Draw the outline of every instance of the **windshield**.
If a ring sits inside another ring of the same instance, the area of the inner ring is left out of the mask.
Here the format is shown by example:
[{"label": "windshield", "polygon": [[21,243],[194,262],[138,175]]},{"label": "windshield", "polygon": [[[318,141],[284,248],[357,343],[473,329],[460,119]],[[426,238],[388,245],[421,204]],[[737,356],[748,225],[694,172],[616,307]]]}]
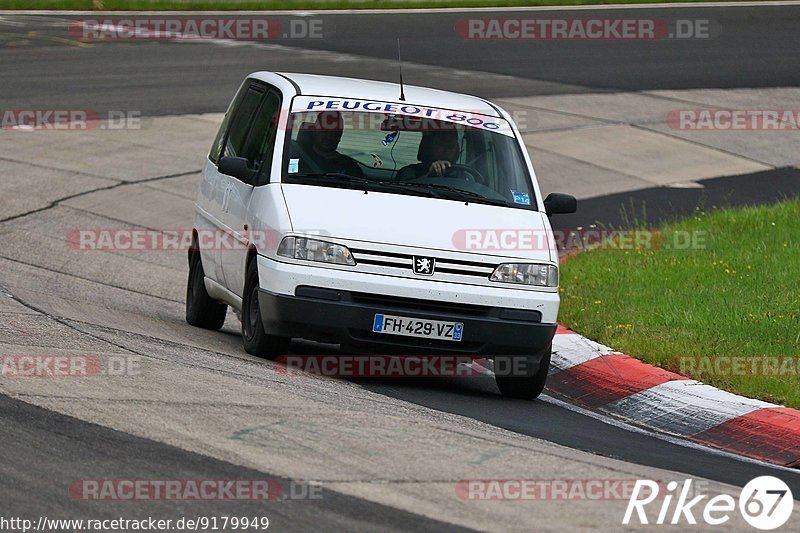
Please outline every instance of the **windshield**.
[{"label": "windshield", "polygon": [[358,100],[326,100],[320,97],[297,97],[289,117],[286,152],[282,178],[284,182],[334,187],[366,188],[390,193],[429,196],[451,200],[468,201],[526,209],[536,209],[536,201],[526,163],[508,122],[502,119],[479,114]]}]

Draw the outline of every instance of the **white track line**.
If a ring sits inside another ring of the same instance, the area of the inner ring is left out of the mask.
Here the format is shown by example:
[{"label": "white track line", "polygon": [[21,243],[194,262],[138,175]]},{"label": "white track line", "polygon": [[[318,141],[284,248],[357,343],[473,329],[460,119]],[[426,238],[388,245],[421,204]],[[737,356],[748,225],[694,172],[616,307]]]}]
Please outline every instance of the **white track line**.
[{"label": "white track line", "polygon": [[551,373],[568,369],[604,355],[615,354],[619,354],[620,352],[591,340],[575,333],[556,334],[553,340],[552,365]]},{"label": "white track line", "polygon": [[660,384],[635,394],[600,407],[602,411],[625,419],[632,420],[651,428],[678,436],[690,437],[736,418],[761,409],[779,407],[774,404],[741,396],[692,380],[677,380]]}]

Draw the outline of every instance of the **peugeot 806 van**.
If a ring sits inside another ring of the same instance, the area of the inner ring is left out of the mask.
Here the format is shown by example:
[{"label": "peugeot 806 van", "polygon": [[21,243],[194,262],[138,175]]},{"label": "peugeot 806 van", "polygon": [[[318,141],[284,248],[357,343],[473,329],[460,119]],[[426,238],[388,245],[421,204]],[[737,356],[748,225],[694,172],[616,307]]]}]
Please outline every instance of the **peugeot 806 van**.
[{"label": "peugeot 806 van", "polygon": [[[341,353],[414,355],[466,355],[493,360],[497,386],[503,395],[532,399],[541,393],[547,376],[559,305],[559,261],[548,218],[550,214],[575,212],[576,199],[555,192],[543,200],[522,137],[507,111],[481,98],[415,86],[304,74],[257,72],[246,78],[229,106],[205,163],[196,204],[186,303],[187,322],[210,330],[222,328],[228,305],[241,317],[244,348],[248,353],[272,358],[288,351],[291,338],[338,344]],[[498,236],[525,231],[530,239],[507,247]]]}]

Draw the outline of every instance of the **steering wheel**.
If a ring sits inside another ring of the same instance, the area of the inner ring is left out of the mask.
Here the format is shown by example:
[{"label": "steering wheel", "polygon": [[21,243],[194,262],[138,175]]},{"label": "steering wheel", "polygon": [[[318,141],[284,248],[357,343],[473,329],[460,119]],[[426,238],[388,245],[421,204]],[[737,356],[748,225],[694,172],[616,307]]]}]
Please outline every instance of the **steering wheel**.
[{"label": "steering wheel", "polygon": [[460,171],[467,175],[463,178],[467,181],[472,182],[480,181],[478,182],[484,182],[485,180],[482,174],[477,170],[464,164],[451,164],[442,175],[448,177],[455,177]]}]

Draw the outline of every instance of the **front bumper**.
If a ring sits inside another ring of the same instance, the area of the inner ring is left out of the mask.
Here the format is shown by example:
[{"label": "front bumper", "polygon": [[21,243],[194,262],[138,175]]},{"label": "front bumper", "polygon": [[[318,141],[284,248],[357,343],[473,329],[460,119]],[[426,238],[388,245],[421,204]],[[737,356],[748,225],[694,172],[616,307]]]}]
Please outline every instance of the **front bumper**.
[{"label": "front bumper", "polygon": [[[497,355],[526,355],[530,357],[541,357],[551,344],[557,324],[541,322],[542,315],[539,311],[454,303],[379,295],[311,286],[297,286],[294,295],[279,294],[263,289],[259,289],[259,302],[264,328],[267,334],[341,344],[344,350],[381,354],[403,353],[408,355],[439,354],[473,354],[490,358]],[[374,316],[379,313],[426,319],[464,322],[464,333],[461,341],[440,340],[375,333],[371,332]]]}]

